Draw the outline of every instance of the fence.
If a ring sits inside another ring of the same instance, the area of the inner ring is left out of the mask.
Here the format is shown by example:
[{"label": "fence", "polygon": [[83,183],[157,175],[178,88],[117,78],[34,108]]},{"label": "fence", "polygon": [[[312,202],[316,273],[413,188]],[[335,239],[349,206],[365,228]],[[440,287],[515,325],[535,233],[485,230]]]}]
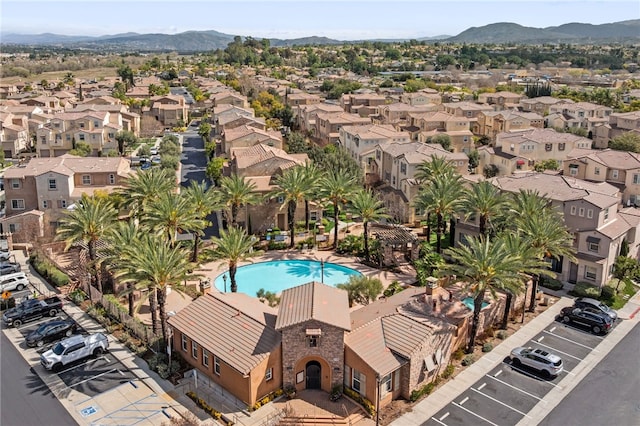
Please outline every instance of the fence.
[{"label": "fence", "polygon": [[153,332],[150,327],[149,327],[132,317],[125,311],[123,311],[123,306],[120,304],[104,297],[97,289],[91,287],[92,295],[99,295],[98,301],[112,317],[115,318],[136,337],[148,343],[153,342],[157,336]]}]

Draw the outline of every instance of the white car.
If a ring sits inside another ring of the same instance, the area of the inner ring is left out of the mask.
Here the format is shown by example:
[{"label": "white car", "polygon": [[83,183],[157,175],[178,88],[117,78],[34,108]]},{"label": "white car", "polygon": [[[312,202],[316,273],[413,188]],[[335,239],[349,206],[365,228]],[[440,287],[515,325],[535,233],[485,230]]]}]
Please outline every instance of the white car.
[{"label": "white car", "polygon": [[91,356],[99,356],[107,350],[109,345],[107,337],[101,333],[96,333],[85,336],[83,335],[76,335],[61,341],[51,349],[43,353],[40,358],[40,362],[47,370],[58,371],[64,366],[75,361]]},{"label": "white car", "polygon": [[0,251],[0,261],[9,261],[11,254],[9,251]]},{"label": "white car", "polygon": [[530,367],[541,372],[547,378],[555,377],[563,371],[563,365],[562,360],[559,356],[539,348],[523,347],[517,347],[511,351],[511,359],[513,367],[518,367],[522,365]]}]

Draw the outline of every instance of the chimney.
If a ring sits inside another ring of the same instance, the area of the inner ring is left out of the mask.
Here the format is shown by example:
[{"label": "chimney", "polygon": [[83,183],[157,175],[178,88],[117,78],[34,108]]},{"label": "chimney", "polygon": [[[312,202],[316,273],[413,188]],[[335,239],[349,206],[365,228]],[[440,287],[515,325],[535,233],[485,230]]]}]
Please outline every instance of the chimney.
[{"label": "chimney", "polygon": [[426,286],[426,295],[430,295],[434,294],[434,290],[438,288],[438,279],[434,277],[429,277],[425,280],[427,281]]}]

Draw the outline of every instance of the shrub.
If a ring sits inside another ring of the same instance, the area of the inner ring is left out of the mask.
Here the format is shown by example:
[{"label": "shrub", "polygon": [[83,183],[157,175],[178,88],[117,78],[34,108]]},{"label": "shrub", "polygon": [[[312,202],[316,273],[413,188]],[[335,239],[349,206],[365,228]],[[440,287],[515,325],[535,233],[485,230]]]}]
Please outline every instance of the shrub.
[{"label": "shrub", "polygon": [[453,364],[448,364],[441,376],[443,379],[447,379],[451,377],[455,371],[455,368]]},{"label": "shrub", "polygon": [[16,306],[16,302],[14,297],[9,297],[11,298],[1,300],[0,303],[0,311],[1,311],[13,308]]},{"label": "shrub", "polygon": [[608,286],[606,286],[601,289],[601,298],[604,300],[613,300],[616,294],[615,288]]},{"label": "shrub", "polygon": [[79,305],[85,300],[88,298],[86,294],[83,290],[79,289],[75,289],[75,290],[68,294],[68,297],[74,304]]},{"label": "shrub", "polygon": [[589,283],[583,282],[578,282],[574,287],[570,294],[575,296],[580,297],[599,298],[601,293],[600,288],[593,285]]},{"label": "shrub", "polygon": [[452,355],[452,357],[453,359],[458,361],[462,359],[464,357],[465,353],[463,348],[458,348]]},{"label": "shrub", "polygon": [[[219,420],[222,418],[222,413],[209,406],[203,399],[198,397],[193,391],[190,391],[185,394],[196,403],[196,405],[212,416],[214,419]],[[233,423],[225,419],[226,424],[233,425]]]},{"label": "shrub", "polygon": [[268,242],[268,250],[282,250],[288,248],[288,243],[284,242],[280,242],[272,240]]},{"label": "shrub", "polygon": [[423,396],[428,395],[435,389],[436,383],[432,382],[429,383],[421,387],[420,389],[412,391],[410,395],[410,399],[413,403],[414,402]]},{"label": "shrub", "polygon": [[549,289],[554,290],[561,290],[564,286],[562,282],[556,279],[545,277],[540,284],[542,286]]},{"label": "shrub", "polygon": [[482,348],[482,352],[486,353],[491,351],[493,348],[493,344],[489,342],[487,342],[483,344]]},{"label": "shrub", "polygon": [[373,403],[372,403],[357,392],[349,388],[345,388],[344,393],[349,397],[358,403],[361,404],[370,415],[375,415],[375,407]]},{"label": "shrub", "polygon": [[464,366],[468,366],[474,363],[475,362],[475,358],[473,354],[468,354],[462,359],[461,364]]},{"label": "shrub", "polygon": [[496,333],[496,337],[501,340],[503,340],[507,338],[508,336],[508,334],[506,330],[500,330]]}]

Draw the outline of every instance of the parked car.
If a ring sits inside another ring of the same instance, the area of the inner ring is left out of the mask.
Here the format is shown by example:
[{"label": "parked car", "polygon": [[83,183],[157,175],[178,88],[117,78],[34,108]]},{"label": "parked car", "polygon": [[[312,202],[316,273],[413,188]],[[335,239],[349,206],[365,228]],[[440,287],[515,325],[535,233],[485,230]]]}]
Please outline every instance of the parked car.
[{"label": "parked car", "polygon": [[158,155],[159,152],[157,146],[156,148],[155,146],[150,149],[150,155],[154,156]]},{"label": "parked car", "polygon": [[610,316],[604,313],[600,312],[599,313],[574,307],[566,307],[561,310],[560,317],[564,323],[575,323],[589,327],[593,333],[597,334],[604,333],[608,333],[612,326],[613,322]]},{"label": "parked car", "polygon": [[541,372],[546,377],[555,377],[563,371],[563,363],[561,358],[557,355],[542,349],[527,347],[517,347],[511,351],[511,356],[512,364],[516,367],[522,365],[530,367]]},{"label": "parked car", "polygon": [[616,311],[611,308],[600,301],[590,298],[579,298],[574,302],[574,307],[580,308],[589,311],[596,312],[601,312],[606,314],[610,316],[613,321],[617,320],[618,316]]},{"label": "parked car", "polygon": [[0,275],[4,275],[12,273],[18,272],[21,270],[21,266],[19,263],[9,262],[0,262]]},{"label": "parked car", "polygon": [[70,337],[77,329],[77,324],[72,319],[62,320],[55,319],[42,324],[35,330],[28,334],[26,338],[26,343],[28,347],[40,347],[49,342],[57,340],[65,336]]},{"label": "parked car", "polygon": [[48,350],[41,355],[40,360],[45,369],[56,372],[66,365],[93,355],[97,357],[106,351],[109,345],[107,337],[101,333],[86,335],[76,335],[63,340],[55,345],[52,349]]},{"label": "parked car", "polygon": [[10,259],[11,255],[10,251],[7,251],[4,250],[0,251],[0,261],[7,261]]},{"label": "parked car", "polygon": [[5,325],[18,327],[26,322],[38,319],[45,316],[54,317],[62,310],[62,302],[56,295],[42,300],[36,299],[30,299],[23,302],[17,306],[8,310],[3,314],[2,319]]},{"label": "parked car", "polygon": [[0,276],[0,292],[11,291],[19,291],[28,286],[29,282],[24,272],[16,272]]}]

